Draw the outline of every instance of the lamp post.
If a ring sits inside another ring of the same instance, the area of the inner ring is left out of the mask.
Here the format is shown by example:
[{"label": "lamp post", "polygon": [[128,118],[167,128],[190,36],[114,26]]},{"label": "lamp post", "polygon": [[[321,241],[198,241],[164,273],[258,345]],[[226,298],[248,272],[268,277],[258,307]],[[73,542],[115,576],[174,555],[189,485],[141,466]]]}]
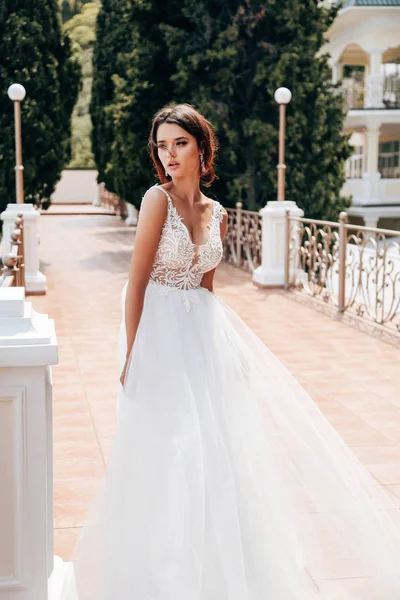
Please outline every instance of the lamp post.
[{"label": "lamp post", "polygon": [[278,184],[277,200],[270,201],[259,211],[262,219],[262,236],[261,265],[254,270],[252,279],[255,284],[262,287],[284,287],[287,273],[287,266],[292,264],[286,260],[287,256],[288,235],[287,226],[289,216],[303,216],[303,211],[297,207],[296,202],[285,200],[285,172],[286,166],[284,162],[285,130],[285,117],[286,105],[290,102],[292,95],[289,89],[282,87],[276,90],[274,97],[280,108],[279,145]]},{"label": "lamp post", "polygon": [[26,294],[46,294],[46,277],[39,271],[38,240],[38,220],[41,214],[32,203],[24,203],[24,190],[22,156],[21,121],[20,103],[25,98],[26,92],[24,87],[20,84],[12,84],[8,89],[8,96],[14,103],[15,135],[16,163],[15,167],[16,181],[16,202],[7,203],[7,208],[0,214],[0,218],[3,222],[3,254],[5,255],[11,252],[11,234],[15,227],[15,221],[19,214],[22,213],[24,226],[24,255],[25,289]]},{"label": "lamp post", "polygon": [[292,97],[292,95],[289,89],[285,87],[281,87],[276,90],[274,96],[275,101],[280,105],[279,132],[279,162],[277,167],[278,169],[278,186],[277,201],[285,201],[285,172],[286,166],[284,162],[285,144],[286,106],[290,101]]},{"label": "lamp post", "polygon": [[14,103],[15,138],[16,164],[15,168],[16,184],[16,204],[24,204],[23,178],[22,151],[21,122],[20,102],[25,98],[26,92],[25,88],[20,84],[12,84],[8,89],[8,96]]}]

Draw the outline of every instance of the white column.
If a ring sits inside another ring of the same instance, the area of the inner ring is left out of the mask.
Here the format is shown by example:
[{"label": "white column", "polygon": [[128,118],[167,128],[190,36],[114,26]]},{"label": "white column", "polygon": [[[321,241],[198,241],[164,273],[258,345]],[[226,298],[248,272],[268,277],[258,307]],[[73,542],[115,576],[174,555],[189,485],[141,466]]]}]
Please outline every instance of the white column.
[{"label": "white column", "polygon": [[100,197],[100,190],[99,185],[102,185],[100,184],[96,184],[93,196],[92,205],[95,206],[101,206]]},{"label": "white column", "polygon": [[383,100],[383,89],[384,77],[381,73],[382,55],[384,50],[380,49],[375,49],[370,51],[370,62],[368,75],[366,75],[365,80],[364,107],[367,108],[380,108],[384,107]]},{"label": "white column", "polygon": [[23,212],[24,230],[24,249],[25,271],[25,288],[27,292],[34,294],[46,294],[46,278],[39,270],[39,263],[38,246],[39,242],[38,229],[38,221],[41,214],[34,208],[33,204],[28,203],[22,204],[11,203],[7,205],[6,210],[1,213],[0,217],[3,221],[2,255],[8,254],[11,250],[10,235],[15,226],[15,220],[19,212]]},{"label": "white column", "polygon": [[372,125],[367,126],[365,133],[366,139],[366,170],[363,174],[364,186],[364,195],[365,199],[363,203],[375,204],[380,202],[380,180],[381,176],[378,170],[379,148],[380,126]]},{"label": "white column", "polygon": [[379,219],[379,215],[376,213],[372,213],[367,210],[364,214],[363,216],[364,224],[366,227],[377,228],[377,226]]},{"label": "white column", "polygon": [[21,287],[0,287],[0,506],[0,600],[48,600],[48,580],[53,570],[53,541],[52,388],[51,366],[58,362],[58,352],[53,321],[44,314],[37,313],[30,302],[25,302],[25,290]]},{"label": "white column", "polygon": [[259,211],[262,218],[262,263],[253,273],[253,282],[263,287],[283,287],[285,279],[284,265],[285,259],[285,212],[288,208],[292,216],[303,216],[304,212],[292,201],[269,201],[265,207]]},{"label": "white column", "polygon": [[133,226],[137,225],[138,217],[138,212],[136,208],[131,203],[127,202],[126,203],[128,214],[128,216],[125,221],[125,224],[129,226]]},{"label": "white column", "polygon": [[337,62],[332,67],[332,82],[334,85],[340,82],[343,78],[343,67],[344,67],[343,63]]}]

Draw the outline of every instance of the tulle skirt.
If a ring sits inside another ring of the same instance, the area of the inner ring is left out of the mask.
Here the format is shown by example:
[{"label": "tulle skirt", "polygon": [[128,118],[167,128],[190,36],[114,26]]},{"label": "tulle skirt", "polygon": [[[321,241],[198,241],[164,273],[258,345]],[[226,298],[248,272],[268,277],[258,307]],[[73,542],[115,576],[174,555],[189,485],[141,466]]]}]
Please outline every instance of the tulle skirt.
[{"label": "tulle skirt", "polygon": [[[400,600],[400,531],[399,512],[389,495],[360,463],[304,390],[233,310],[214,294],[205,289],[183,291],[150,281],[146,291],[143,311],[118,401],[118,424],[106,472],[73,557],[73,573],[64,589],[63,600],[354,600]],[[126,283],[122,291],[122,314],[119,349],[121,371],[127,350],[124,318]]]}]

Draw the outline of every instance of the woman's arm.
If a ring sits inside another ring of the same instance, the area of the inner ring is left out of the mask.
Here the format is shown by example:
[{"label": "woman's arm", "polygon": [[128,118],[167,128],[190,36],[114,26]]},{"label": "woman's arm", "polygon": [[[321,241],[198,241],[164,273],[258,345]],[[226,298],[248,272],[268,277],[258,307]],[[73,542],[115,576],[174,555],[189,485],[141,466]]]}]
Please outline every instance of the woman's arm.
[{"label": "woman's arm", "polygon": [[[215,268],[203,275],[200,286],[207,289],[211,292],[213,292],[213,285],[216,268]],[[227,211],[224,209],[222,209],[223,218],[220,225],[220,230],[221,240],[223,241],[225,237],[227,229],[228,215]]]},{"label": "woman's arm", "polygon": [[142,199],[129,273],[129,278],[126,292],[125,309],[125,319],[127,339],[127,350],[126,359],[128,359],[133,345],[143,308],[145,291],[147,286],[161,234],[161,231],[167,215],[167,199],[164,193],[156,188],[150,188]]}]

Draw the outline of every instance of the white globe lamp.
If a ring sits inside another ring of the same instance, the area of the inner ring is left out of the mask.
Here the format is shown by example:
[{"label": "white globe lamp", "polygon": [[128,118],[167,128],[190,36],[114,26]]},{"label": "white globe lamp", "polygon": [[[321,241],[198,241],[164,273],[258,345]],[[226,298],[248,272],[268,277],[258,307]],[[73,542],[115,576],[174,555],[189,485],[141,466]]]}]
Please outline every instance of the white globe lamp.
[{"label": "white globe lamp", "polygon": [[292,96],[291,92],[288,88],[284,87],[279,87],[275,92],[274,97],[275,101],[279,104],[288,104],[291,100]]},{"label": "white globe lamp", "polygon": [[8,95],[11,100],[15,102],[17,101],[20,102],[24,99],[26,95],[26,91],[24,87],[20,84],[16,83],[9,86],[8,91]]}]

